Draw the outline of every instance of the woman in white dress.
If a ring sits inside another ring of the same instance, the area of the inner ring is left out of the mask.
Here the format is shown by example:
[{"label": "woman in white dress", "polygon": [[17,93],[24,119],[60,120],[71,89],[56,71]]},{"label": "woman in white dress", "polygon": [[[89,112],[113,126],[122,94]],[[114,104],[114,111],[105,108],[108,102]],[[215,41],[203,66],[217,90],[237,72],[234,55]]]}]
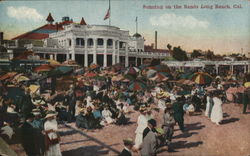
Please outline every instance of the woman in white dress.
[{"label": "woman in white dress", "polygon": [[59,143],[60,139],[57,133],[56,133],[58,130],[58,125],[56,119],[55,120],[56,114],[51,112],[52,113],[48,113],[45,118],[46,120],[46,122],[44,124],[44,129],[47,136],[49,140],[47,143],[48,143],[48,149],[45,153],[45,156],[61,156],[60,144]]},{"label": "woman in white dress", "polygon": [[112,118],[112,114],[110,110],[109,111],[108,106],[105,106],[103,111],[102,112],[103,122],[102,120],[101,125],[103,125],[110,124],[114,122],[114,119]]},{"label": "woman in white dress", "polygon": [[220,121],[221,122],[223,118],[222,105],[222,100],[220,99],[218,94],[217,93],[213,99],[214,105],[212,109],[211,116],[211,121],[217,124],[218,126]]},{"label": "woman in white dress", "polygon": [[148,123],[148,119],[146,115],[147,111],[146,113],[146,107],[140,107],[140,115],[138,116],[137,125],[138,125],[136,131],[135,130],[136,135],[135,139],[135,143],[134,147],[137,149],[139,149],[142,143],[143,139],[143,132],[145,128],[146,128]]}]

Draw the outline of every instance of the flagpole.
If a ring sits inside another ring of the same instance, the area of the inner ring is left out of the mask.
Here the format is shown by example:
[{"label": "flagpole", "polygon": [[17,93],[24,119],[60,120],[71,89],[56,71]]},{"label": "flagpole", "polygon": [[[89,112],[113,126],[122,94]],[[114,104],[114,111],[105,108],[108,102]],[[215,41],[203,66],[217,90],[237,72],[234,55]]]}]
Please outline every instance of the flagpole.
[{"label": "flagpole", "polygon": [[136,15],[136,33],[138,33],[138,19]]},{"label": "flagpole", "polygon": [[110,13],[109,22],[109,27],[111,24],[111,9],[110,0],[109,1],[109,9]]}]

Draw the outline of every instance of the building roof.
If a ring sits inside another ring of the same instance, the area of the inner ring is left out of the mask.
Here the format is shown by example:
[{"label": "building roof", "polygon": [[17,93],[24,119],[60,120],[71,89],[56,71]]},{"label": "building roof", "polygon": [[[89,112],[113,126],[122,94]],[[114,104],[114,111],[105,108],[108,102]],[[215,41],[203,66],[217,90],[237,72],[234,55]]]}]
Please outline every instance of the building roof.
[{"label": "building roof", "polygon": [[53,33],[58,31],[59,30],[63,30],[62,25],[63,24],[55,25],[51,24],[47,24],[45,25],[44,25],[36,29],[26,33],[20,35],[14,38],[12,38],[12,40],[23,39],[42,40],[40,39],[43,39],[48,38],[50,33]]},{"label": "building roof", "polygon": [[83,17],[82,18],[80,24],[81,25],[87,25]]},{"label": "building roof", "polygon": [[169,53],[169,50],[165,49],[154,49],[153,46],[146,45],[145,44],[144,49],[145,52],[149,52],[162,53]]}]

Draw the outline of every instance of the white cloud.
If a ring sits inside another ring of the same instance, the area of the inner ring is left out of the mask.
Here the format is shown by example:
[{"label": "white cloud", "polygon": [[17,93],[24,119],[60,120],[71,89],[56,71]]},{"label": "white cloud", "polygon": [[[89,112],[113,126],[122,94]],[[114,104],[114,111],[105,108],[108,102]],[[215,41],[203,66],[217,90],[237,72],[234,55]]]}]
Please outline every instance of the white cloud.
[{"label": "white cloud", "polygon": [[150,25],[159,26],[170,28],[186,28],[190,29],[201,28],[206,28],[209,26],[209,22],[196,19],[196,18],[190,15],[186,16],[179,16],[173,13],[169,13],[158,16],[154,16],[150,18],[150,22],[152,24]]},{"label": "white cloud", "polygon": [[18,20],[27,19],[35,21],[38,21],[44,19],[44,17],[39,13],[38,12],[36,9],[27,7],[25,6],[17,7],[13,7],[11,6],[7,8],[7,15],[10,17],[18,19]]}]

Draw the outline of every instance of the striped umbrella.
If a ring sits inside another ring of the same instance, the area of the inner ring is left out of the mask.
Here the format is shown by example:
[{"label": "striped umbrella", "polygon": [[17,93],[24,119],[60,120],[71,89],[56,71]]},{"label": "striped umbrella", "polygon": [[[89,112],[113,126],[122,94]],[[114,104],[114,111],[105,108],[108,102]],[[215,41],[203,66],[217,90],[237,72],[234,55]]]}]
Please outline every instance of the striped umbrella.
[{"label": "striped umbrella", "polygon": [[141,82],[136,81],[136,82],[131,83],[128,88],[133,91],[137,91],[146,89],[147,88],[146,84],[145,84]]},{"label": "striped umbrella", "polygon": [[42,64],[44,65],[41,65],[35,68],[34,71],[37,72],[47,72],[52,70],[55,68],[53,66],[46,64]]},{"label": "striped umbrella", "polygon": [[203,72],[196,72],[196,74],[195,72],[191,78],[191,80],[195,82],[197,84],[208,84],[212,82],[213,78],[212,76],[207,73]]}]

